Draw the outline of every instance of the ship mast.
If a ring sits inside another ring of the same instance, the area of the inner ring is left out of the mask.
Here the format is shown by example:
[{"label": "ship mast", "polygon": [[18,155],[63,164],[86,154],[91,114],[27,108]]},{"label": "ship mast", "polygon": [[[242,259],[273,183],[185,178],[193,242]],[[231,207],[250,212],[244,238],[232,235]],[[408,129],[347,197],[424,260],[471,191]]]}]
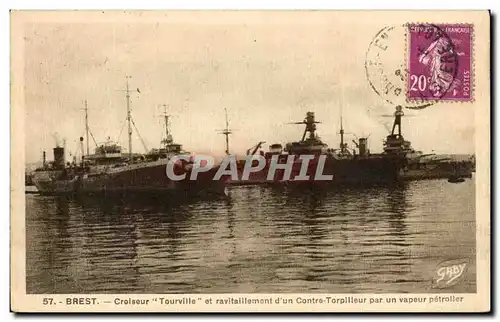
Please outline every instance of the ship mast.
[{"label": "ship mast", "polygon": [[[131,97],[130,93],[131,93],[129,85],[129,80],[133,77],[129,76],[126,76],[126,89],[124,90],[118,90],[121,91],[125,91],[126,93],[126,101],[127,113],[126,120],[128,124],[128,134],[129,160],[132,161],[133,152],[132,147],[132,126],[134,127],[141,142],[143,146],[145,151],[148,151],[148,149],[136,126],[131,114],[131,106],[130,108],[131,101]],[[139,89],[137,87],[137,92],[140,93]],[[119,137],[121,135],[121,131],[120,130],[120,134]],[[123,126],[122,129],[123,131]]]},{"label": "ship mast", "polygon": [[129,159],[132,160],[132,127],[131,120],[130,99],[129,80],[132,76],[126,76],[126,94],[127,112],[128,132],[128,137],[129,155]]},{"label": "ship mast", "polygon": [[343,154],[346,152],[346,146],[344,143],[344,135],[345,133],[343,127],[343,105],[345,101],[345,90],[343,86],[341,86],[340,91],[341,89],[340,105],[340,129],[339,133],[341,137],[340,144],[340,153]]},{"label": "ship mast", "polygon": [[306,124],[305,129],[302,137],[301,142],[304,142],[306,138],[307,132],[309,132],[309,140],[319,139],[318,138],[315,133],[316,129],[316,124],[320,123],[322,123],[315,120],[315,116],[314,112],[306,112],[306,117],[303,121],[299,122],[292,122],[288,124]]},{"label": "ship mast", "polygon": [[229,126],[227,110],[225,107],[225,116],[226,126],[224,130],[222,132],[223,135],[225,135],[226,141],[226,151],[225,151],[228,156],[229,154],[229,135],[232,133],[230,129],[229,130]]},{"label": "ship mast", "polygon": [[345,152],[344,137],[343,120],[342,111],[342,107],[341,105],[340,118],[340,132],[339,132],[341,137],[340,144],[341,153],[343,153]]},{"label": "ship mast", "polygon": [[[90,154],[90,150],[89,146],[90,142],[89,140],[89,136],[93,139],[94,143],[96,146],[97,147],[98,145],[90,129],[88,117],[88,102],[86,98],[84,101],[84,108],[82,109],[85,113],[85,124],[86,144],[86,155],[89,156]],[[82,148],[82,157],[85,153],[85,152]]]},{"label": "ship mast", "polygon": [[[396,110],[393,115],[394,121],[390,135],[388,135],[386,141],[384,141],[384,151],[387,153],[395,153],[397,154],[402,153],[406,153],[409,147],[410,141],[405,141],[402,135],[401,122],[402,116],[405,116],[401,106],[396,106]],[[395,132],[397,127],[397,133]]]},{"label": "ship mast", "polygon": [[398,127],[398,134],[400,138],[402,133],[401,128],[401,119],[403,115],[404,117],[404,113],[401,106],[396,106],[396,110],[394,114],[394,121],[392,130],[391,134],[394,135],[396,127]]},{"label": "ship mast", "polygon": [[169,125],[169,120],[170,116],[171,115],[167,114],[167,105],[165,104],[161,105],[164,107],[164,113],[163,113],[165,125],[165,139],[160,143],[164,143],[166,149],[167,145],[173,142],[170,132]]},{"label": "ship mast", "polygon": [[[88,109],[87,100],[85,100],[85,109],[84,107],[85,113],[85,120],[86,138],[86,153],[88,157],[90,155],[89,150],[89,132],[88,115]],[[83,154],[83,150],[82,148],[82,152]]]}]

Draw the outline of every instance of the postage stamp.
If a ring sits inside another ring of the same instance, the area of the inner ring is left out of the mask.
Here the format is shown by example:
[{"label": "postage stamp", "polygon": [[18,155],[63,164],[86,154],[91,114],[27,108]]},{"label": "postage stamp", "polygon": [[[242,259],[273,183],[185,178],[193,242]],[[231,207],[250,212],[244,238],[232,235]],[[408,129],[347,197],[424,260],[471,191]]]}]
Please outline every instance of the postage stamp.
[{"label": "postage stamp", "polygon": [[407,99],[412,100],[418,99],[425,100],[456,101],[471,101],[473,97],[473,54],[472,50],[473,32],[473,25],[469,24],[408,24],[408,72]]},{"label": "postage stamp", "polygon": [[440,24],[418,23],[404,23],[397,25],[389,25],[379,30],[369,45],[366,55],[365,67],[367,79],[373,91],[391,105],[401,106],[410,109],[422,109],[443,102],[472,102],[474,95],[474,67],[473,47],[474,33],[473,24]]}]

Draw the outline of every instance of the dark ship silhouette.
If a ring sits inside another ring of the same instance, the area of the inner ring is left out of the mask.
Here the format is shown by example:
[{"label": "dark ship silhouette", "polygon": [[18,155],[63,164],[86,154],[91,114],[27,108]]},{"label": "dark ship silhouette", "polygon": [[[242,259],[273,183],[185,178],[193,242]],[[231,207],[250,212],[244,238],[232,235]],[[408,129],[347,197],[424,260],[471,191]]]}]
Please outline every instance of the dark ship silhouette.
[{"label": "dark ship silhouette", "polygon": [[451,178],[457,178],[450,181],[463,182],[462,178],[471,178],[475,167],[475,161],[473,156],[465,160],[456,160],[448,156],[438,156],[433,153],[425,154],[412,148],[411,142],[404,139],[401,128],[401,120],[404,115],[402,108],[398,106],[394,115],[394,121],[391,134],[389,135],[384,143],[385,146],[384,151],[398,151],[405,154],[407,161],[405,166],[402,170],[401,177],[404,180],[446,179]]},{"label": "dark ship silhouette", "polygon": [[[162,142],[162,148],[154,149],[145,154],[133,153],[132,148],[132,125],[134,125],[131,115],[129,104],[130,97],[127,77],[127,113],[129,149],[127,154],[122,153],[122,147],[110,140],[96,147],[94,154],[89,154],[88,139],[89,130],[87,116],[86,120],[87,142],[87,155],[83,156],[80,164],[65,162],[65,147],[58,145],[53,149],[54,161],[47,163],[44,155],[43,166],[35,170],[32,175],[33,182],[41,194],[89,194],[93,195],[118,193],[123,194],[137,193],[156,194],[180,197],[184,196],[215,195],[224,194],[225,186],[223,180],[212,180],[219,167],[213,167],[208,171],[199,173],[195,180],[190,180],[190,175],[193,168],[192,158],[187,161],[180,160],[174,164],[173,172],[177,175],[186,174],[185,179],[177,181],[171,180],[166,173],[167,166],[172,156],[189,154],[182,149],[182,145],[174,142],[168,128],[168,117],[165,117],[166,138]],[[83,136],[80,140],[83,155]]]},{"label": "dark ship silhouette", "polygon": [[[238,160],[238,171],[240,179],[235,181],[229,181],[233,184],[281,183],[292,184],[296,183],[313,182],[320,184],[365,184],[394,183],[399,181],[401,171],[406,165],[405,151],[401,149],[393,149],[392,145],[396,144],[395,137],[389,136],[383,153],[375,154],[369,151],[367,138],[359,138],[356,144],[357,148],[351,152],[344,141],[344,130],[341,121],[341,139],[339,149],[333,149],[323,142],[317,133],[316,121],[314,112],[307,112],[306,117],[303,121],[291,123],[305,126],[301,140],[287,143],[284,147],[280,144],[271,144],[268,152],[259,151],[266,161],[266,165],[261,171],[250,173],[249,179],[244,181],[241,177],[246,165],[246,160]],[[289,156],[295,156],[290,177],[286,176],[284,170],[280,169],[269,175],[272,158],[277,158],[279,164],[285,164]],[[255,155],[264,142],[259,142],[257,145],[247,150],[247,155]],[[325,176],[332,176],[330,180],[316,181],[315,176],[318,171]],[[299,157],[307,154],[313,157],[310,161],[304,161]],[[301,173],[303,162],[308,162],[306,173]],[[309,176],[306,180],[304,175]]]},{"label": "dark ship silhouette", "polygon": [[[393,116],[393,125],[390,133],[383,142],[383,152],[376,154],[371,153],[368,147],[368,137],[361,137],[354,141],[356,148],[350,150],[344,139],[344,130],[341,117],[340,128],[340,143],[338,149],[332,149],[320,139],[316,132],[316,124],[321,123],[316,121],[314,112],[307,112],[305,120],[290,124],[304,124],[305,128],[300,141],[286,143],[285,147],[278,143],[270,145],[267,153],[260,150],[259,154],[266,159],[266,166],[260,171],[250,174],[248,180],[241,179],[246,164],[245,160],[238,160],[239,180],[229,180],[228,182],[235,185],[277,183],[283,182],[290,183],[297,183],[314,180],[314,175],[317,169],[320,156],[325,155],[324,175],[333,175],[333,179],[323,183],[336,184],[360,184],[387,183],[414,180],[450,178],[471,178],[475,165],[473,158],[467,160],[457,161],[447,157],[437,157],[433,154],[425,154],[412,148],[410,141],[405,140],[402,134],[402,118],[404,114],[401,106],[397,106]],[[310,161],[307,173],[310,176],[308,180],[294,180],[300,173],[302,161],[296,159],[290,178],[284,181],[284,171],[278,170],[273,177],[268,177],[270,163],[273,156],[277,156],[281,163],[285,163],[288,155],[313,155],[314,159]],[[262,141],[247,150],[247,155],[255,155],[266,141]],[[229,151],[227,136],[231,132],[226,130],[226,151]]]},{"label": "dark ship silhouette", "polygon": [[[208,171],[198,173],[197,180],[190,180],[190,175],[194,165],[192,156],[186,161],[177,161],[174,165],[174,173],[178,175],[186,174],[185,180],[172,181],[166,174],[166,167],[173,156],[190,155],[180,144],[174,141],[169,126],[169,115],[164,114],[165,124],[165,132],[159,149],[152,149],[145,153],[132,153],[132,128],[135,124],[132,119],[130,107],[130,94],[127,77],[126,97],[127,101],[127,115],[129,148],[127,153],[122,153],[122,147],[110,140],[96,147],[93,155],[89,151],[89,132],[87,106],[85,109],[87,152],[84,156],[83,137],[80,138],[82,160],[78,165],[75,158],[72,163],[65,160],[65,147],[58,144],[53,150],[54,160],[47,163],[45,151],[43,155],[43,165],[32,172],[26,178],[26,183],[33,183],[41,194],[47,194],[158,193],[166,195],[176,195],[223,194],[225,184],[289,184],[312,183],[326,185],[336,185],[351,184],[357,185],[394,183],[406,180],[415,180],[441,178],[450,178],[450,182],[461,182],[463,178],[470,178],[476,166],[473,159],[458,162],[447,158],[428,158],[431,154],[424,154],[413,149],[410,142],[403,138],[401,126],[403,114],[401,106],[396,107],[392,129],[384,141],[382,153],[371,153],[368,147],[368,137],[362,137],[354,141],[355,148],[350,149],[344,139],[345,134],[341,116],[340,123],[340,143],[338,148],[330,148],[317,133],[317,122],[314,112],[307,112],[304,120],[290,124],[305,125],[300,140],[286,143],[285,146],[279,143],[271,144],[266,152],[261,150],[264,140],[247,150],[247,156],[253,156],[258,153],[266,161],[262,170],[250,172],[248,178],[242,178],[246,167],[255,165],[256,161],[237,160],[237,181],[225,176],[217,180],[213,180],[220,166],[214,166]],[[226,110],[226,127],[222,132],[226,137],[226,154],[229,155],[229,136],[232,132],[229,128]],[[270,172],[272,162],[282,165],[291,162],[291,171],[280,168]],[[324,180],[318,180],[317,174],[321,174]]]}]

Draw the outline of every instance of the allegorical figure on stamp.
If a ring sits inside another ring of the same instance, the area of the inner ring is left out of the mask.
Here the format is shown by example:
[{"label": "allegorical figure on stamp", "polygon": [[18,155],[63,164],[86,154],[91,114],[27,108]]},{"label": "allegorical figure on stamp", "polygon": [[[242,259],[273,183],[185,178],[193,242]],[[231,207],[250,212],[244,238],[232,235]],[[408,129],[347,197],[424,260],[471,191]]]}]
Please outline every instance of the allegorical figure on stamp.
[{"label": "allegorical figure on stamp", "polygon": [[419,62],[427,66],[428,66],[430,74],[430,89],[434,97],[441,97],[446,91],[451,92],[453,96],[456,96],[458,92],[457,90],[460,84],[460,80],[453,77],[453,74],[448,71],[443,64],[443,55],[445,51],[452,55],[464,55],[464,53],[454,52],[452,48],[457,48],[457,46],[460,41],[457,39],[452,39],[453,47],[449,47],[449,39],[442,37],[440,37],[428,46],[419,57]]}]

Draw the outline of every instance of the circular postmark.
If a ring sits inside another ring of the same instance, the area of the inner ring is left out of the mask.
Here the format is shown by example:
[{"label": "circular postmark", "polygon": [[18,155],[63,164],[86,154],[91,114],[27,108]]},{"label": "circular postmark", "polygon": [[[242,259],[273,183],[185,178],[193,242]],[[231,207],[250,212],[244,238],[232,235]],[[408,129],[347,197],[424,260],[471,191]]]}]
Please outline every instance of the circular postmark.
[{"label": "circular postmark", "polygon": [[457,73],[458,61],[453,41],[438,25],[428,24],[406,24],[395,26],[386,26],[377,33],[370,43],[366,54],[365,65],[366,77],[372,89],[383,99],[392,105],[413,109],[423,109],[440,101],[447,92],[453,88]]}]

